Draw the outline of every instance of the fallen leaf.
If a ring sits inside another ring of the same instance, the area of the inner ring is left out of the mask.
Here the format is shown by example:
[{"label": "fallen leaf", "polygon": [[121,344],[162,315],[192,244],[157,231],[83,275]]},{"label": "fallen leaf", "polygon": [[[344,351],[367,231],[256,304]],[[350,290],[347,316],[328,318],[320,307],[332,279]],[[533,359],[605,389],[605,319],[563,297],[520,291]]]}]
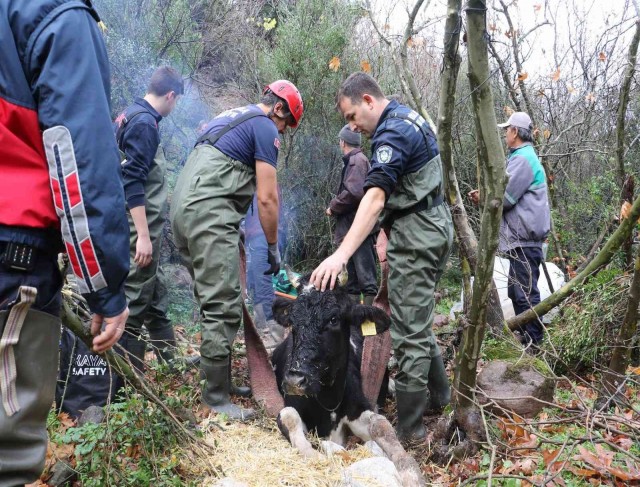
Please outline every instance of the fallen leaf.
[{"label": "fallen leaf", "polygon": [[388,24],[384,24],[383,29],[384,31],[388,31],[390,29],[390,25]]},{"label": "fallen leaf", "polygon": [[551,74],[551,78],[553,82],[557,82],[559,80],[560,76],[560,68],[557,68],[555,72]]},{"label": "fallen leaf", "polygon": [[523,81],[527,79],[528,78],[528,74],[527,72],[523,72],[518,74],[517,79],[519,81]]},{"label": "fallen leaf", "polygon": [[633,367],[629,366],[628,370],[627,368],[627,373],[630,374],[640,375],[640,366],[636,367]]},{"label": "fallen leaf", "polygon": [[335,56],[334,55],[328,64],[329,69],[330,69],[335,72],[337,72],[339,68],[341,63],[339,58]]},{"label": "fallen leaf", "polygon": [[541,452],[543,457],[544,465],[548,465],[555,461],[560,453],[560,450],[548,450],[542,449]]},{"label": "fallen leaf", "polygon": [[360,64],[362,71],[366,73],[370,73],[371,71],[371,64],[366,60],[362,60]]}]

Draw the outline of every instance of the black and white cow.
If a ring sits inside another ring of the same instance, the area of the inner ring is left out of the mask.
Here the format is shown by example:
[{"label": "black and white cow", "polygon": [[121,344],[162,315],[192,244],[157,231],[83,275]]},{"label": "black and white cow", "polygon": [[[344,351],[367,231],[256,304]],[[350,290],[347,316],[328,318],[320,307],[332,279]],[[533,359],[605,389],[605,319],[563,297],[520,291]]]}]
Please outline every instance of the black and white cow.
[{"label": "black and white cow", "polygon": [[298,288],[298,297],[295,301],[278,298],[273,305],[275,319],[282,325],[291,328],[288,338],[275,349],[272,360],[279,389],[284,398],[285,405],[278,417],[278,426],[284,435],[304,456],[315,457],[321,454],[313,449],[305,435],[309,430],[338,444],[344,444],[350,432],[365,441],[374,440],[396,466],[405,485],[414,487],[425,484],[416,462],[401,446],[389,421],[383,416],[375,413],[363,393],[360,369],[363,345],[362,323],[369,322],[375,323],[376,334],[386,331],[390,325],[389,317],[378,308],[353,303],[346,290],[339,286],[332,291],[320,292],[308,284],[304,278]]}]

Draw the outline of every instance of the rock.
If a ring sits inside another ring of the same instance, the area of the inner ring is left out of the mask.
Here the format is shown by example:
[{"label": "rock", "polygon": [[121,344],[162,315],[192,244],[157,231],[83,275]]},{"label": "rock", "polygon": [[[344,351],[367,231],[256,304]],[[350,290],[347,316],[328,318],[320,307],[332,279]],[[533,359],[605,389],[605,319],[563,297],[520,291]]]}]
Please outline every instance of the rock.
[{"label": "rock", "polygon": [[345,449],[344,447],[334,442],[327,440],[323,440],[320,442],[320,446],[324,453],[330,458],[338,451],[344,451]]},{"label": "rock", "polygon": [[105,413],[102,407],[96,406],[89,406],[83,413],[78,420],[78,426],[82,426],[89,423],[99,424],[103,421],[105,417]]},{"label": "rock", "polygon": [[[487,404],[491,399],[500,407],[513,412],[523,417],[534,417],[546,406],[545,402],[549,403],[553,401],[555,386],[555,381],[544,376],[533,367],[530,362],[521,362],[516,364],[501,360],[495,360],[487,363],[479,375],[477,383],[479,391],[477,397],[481,404]],[[494,406],[493,411],[500,414],[500,409]]]},{"label": "rock", "polygon": [[449,317],[445,315],[436,314],[433,321],[433,325],[432,325],[434,329],[442,327],[448,324],[449,322]]},{"label": "rock", "polygon": [[57,461],[52,470],[53,474],[49,480],[47,481],[47,485],[54,487],[62,486],[69,484],[74,481],[77,475],[76,471],[65,462],[61,460]]},{"label": "rock", "polygon": [[343,470],[343,480],[342,487],[376,487],[380,486],[391,487],[403,487],[401,479],[395,466],[389,459],[382,457],[375,457],[362,460],[355,463]]},{"label": "rock", "polygon": [[364,446],[366,448],[375,456],[378,457],[386,457],[386,456],[381,447],[375,442],[371,440],[365,443]]}]

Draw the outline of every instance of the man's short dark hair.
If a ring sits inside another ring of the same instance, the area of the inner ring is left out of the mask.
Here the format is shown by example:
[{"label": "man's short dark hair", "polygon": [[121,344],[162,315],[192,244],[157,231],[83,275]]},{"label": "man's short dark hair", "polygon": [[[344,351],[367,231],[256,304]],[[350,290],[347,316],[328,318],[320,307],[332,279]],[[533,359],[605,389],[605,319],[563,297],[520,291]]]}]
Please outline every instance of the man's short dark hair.
[{"label": "man's short dark hair", "polygon": [[288,105],[287,101],[284,99],[279,97],[270,90],[263,94],[259,102],[267,106],[272,107],[280,101],[283,105],[283,112],[288,115],[289,115],[290,119],[287,123],[291,122],[290,124],[294,123],[295,121]]},{"label": "man's short dark hair", "polygon": [[514,127],[517,129],[517,134],[520,139],[524,142],[533,142],[532,131],[533,130],[518,127]]},{"label": "man's short dark hair", "polygon": [[368,94],[378,99],[385,99],[384,95],[380,87],[373,77],[363,72],[357,72],[351,74],[341,85],[336,96],[336,105],[338,106],[342,98],[348,98],[353,104],[357,104],[361,103],[363,94]]},{"label": "man's short dark hair", "polygon": [[163,96],[172,91],[176,93],[176,95],[184,95],[184,82],[182,76],[174,69],[168,66],[163,66],[155,70],[149,82],[147,90],[148,93],[158,96]]}]

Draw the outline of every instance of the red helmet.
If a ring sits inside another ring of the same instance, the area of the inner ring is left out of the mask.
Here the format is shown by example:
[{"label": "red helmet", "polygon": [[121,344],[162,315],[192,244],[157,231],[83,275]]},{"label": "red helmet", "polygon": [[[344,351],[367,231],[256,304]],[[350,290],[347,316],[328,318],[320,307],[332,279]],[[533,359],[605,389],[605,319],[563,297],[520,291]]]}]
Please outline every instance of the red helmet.
[{"label": "red helmet", "polygon": [[304,110],[303,100],[300,93],[294,84],[287,80],[278,80],[273,82],[264,88],[263,94],[266,94],[269,90],[277,96],[283,99],[287,102],[290,111],[295,121],[295,123],[289,126],[293,128],[297,127],[302,117]]}]

